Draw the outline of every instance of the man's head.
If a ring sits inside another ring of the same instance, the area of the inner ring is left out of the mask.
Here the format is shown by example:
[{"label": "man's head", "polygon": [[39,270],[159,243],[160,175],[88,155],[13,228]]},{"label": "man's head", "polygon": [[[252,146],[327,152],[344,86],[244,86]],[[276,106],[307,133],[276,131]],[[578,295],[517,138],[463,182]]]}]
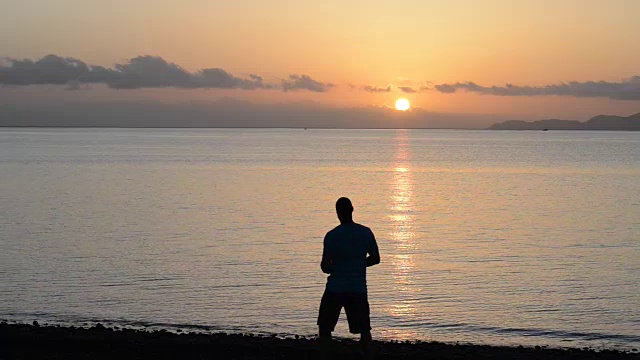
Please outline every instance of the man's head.
[{"label": "man's head", "polygon": [[342,197],[337,200],[336,205],[336,212],[338,217],[341,222],[352,222],[352,214],[354,209],[350,200],[346,197]]}]

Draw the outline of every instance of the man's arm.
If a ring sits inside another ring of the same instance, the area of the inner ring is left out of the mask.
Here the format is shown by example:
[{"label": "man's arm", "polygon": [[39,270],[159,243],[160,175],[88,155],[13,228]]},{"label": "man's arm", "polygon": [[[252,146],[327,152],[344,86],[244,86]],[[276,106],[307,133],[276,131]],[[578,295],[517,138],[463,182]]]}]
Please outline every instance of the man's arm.
[{"label": "man's arm", "polygon": [[327,249],[326,240],[326,236],[323,242],[323,251],[322,258],[320,266],[323,273],[330,274],[333,270],[333,260],[330,255],[328,250]]},{"label": "man's arm", "polygon": [[367,252],[369,256],[367,256],[366,261],[366,266],[368,267],[373,266],[380,263],[380,256],[378,246],[374,235],[371,232],[371,240],[368,251]]}]

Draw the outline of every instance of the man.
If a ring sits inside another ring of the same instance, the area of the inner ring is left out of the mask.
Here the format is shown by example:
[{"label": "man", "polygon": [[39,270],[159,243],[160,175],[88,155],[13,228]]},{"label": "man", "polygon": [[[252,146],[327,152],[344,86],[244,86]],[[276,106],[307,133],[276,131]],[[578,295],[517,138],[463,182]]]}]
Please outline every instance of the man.
[{"label": "man", "polygon": [[373,233],[369,228],[354,222],[352,218],[353,208],[351,201],[347,198],[342,197],[336,201],[336,211],[340,224],[325,235],[321,267],[323,272],[329,274],[325,290],[321,302],[319,311],[318,322],[323,358],[327,358],[329,348],[331,344],[331,334],[338,320],[341,309],[345,307],[350,333],[360,333],[360,341],[365,358],[369,359],[373,358],[369,306],[367,297],[366,274],[366,268],[380,263],[380,257],[378,247]]}]

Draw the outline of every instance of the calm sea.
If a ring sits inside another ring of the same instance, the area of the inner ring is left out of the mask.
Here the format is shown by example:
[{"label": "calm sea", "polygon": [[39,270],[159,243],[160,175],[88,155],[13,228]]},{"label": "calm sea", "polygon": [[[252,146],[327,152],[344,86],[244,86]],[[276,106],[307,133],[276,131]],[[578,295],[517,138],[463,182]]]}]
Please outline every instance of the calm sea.
[{"label": "calm sea", "polygon": [[[354,219],[372,228],[380,245],[383,263],[368,270],[368,284],[375,338],[487,343],[631,349],[640,347],[640,134],[627,132],[511,132],[431,130],[157,129],[0,129],[0,319],[78,324],[92,322],[174,329],[194,329],[310,335],[316,333],[317,309],[325,281],[319,265],[323,235],[337,224],[333,204],[339,196],[349,196],[355,204]],[[336,334],[348,337],[345,319],[340,320]]]}]

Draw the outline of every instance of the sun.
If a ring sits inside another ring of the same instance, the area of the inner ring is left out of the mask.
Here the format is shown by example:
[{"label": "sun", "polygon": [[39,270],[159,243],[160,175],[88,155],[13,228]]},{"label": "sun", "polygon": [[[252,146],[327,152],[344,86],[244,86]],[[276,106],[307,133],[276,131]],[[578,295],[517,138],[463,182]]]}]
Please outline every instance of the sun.
[{"label": "sun", "polygon": [[396,109],[400,111],[405,111],[409,110],[410,106],[410,103],[408,99],[404,98],[400,98],[396,100],[395,105]]}]

